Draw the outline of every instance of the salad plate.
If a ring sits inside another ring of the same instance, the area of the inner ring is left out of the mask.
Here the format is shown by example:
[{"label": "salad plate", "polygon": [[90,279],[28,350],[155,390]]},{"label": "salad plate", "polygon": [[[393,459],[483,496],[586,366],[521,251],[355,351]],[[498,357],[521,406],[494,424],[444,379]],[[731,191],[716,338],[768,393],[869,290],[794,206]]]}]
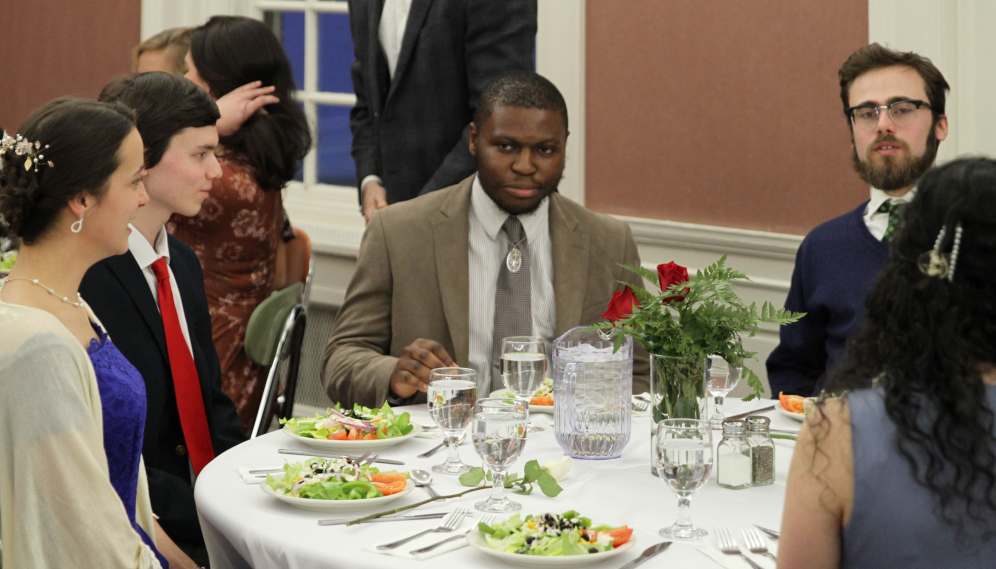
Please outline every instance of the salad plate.
[{"label": "salad plate", "polygon": [[313,448],[331,451],[343,452],[373,450],[379,450],[394,446],[414,437],[421,433],[423,429],[419,423],[411,423],[412,429],[408,434],[393,438],[370,440],[329,440],[306,437],[296,434],[285,425],[282,430],[289,437]]},{"label": "salad plate", "polygon": [[381,408],[368,408],[356,404],[350,409],[341,408],[338,403],[328,409],[326,414],[317,414],[313,417],[303,417],[280,421],[286,435],[311,447],[328,451],[347,452],[359,450],[379,450],[393,446],[420,434],[423,429],[421,425],[411,422],[409,413],[396,414],[387,402]]},{"label": "salad plate", "polygon": [[325,500],[294,497],[277,493],[265,482],[260,485],[264,493],[292,506],[300,509],[319,512],[346,512],[362,510],[378,507],[393,501],[412,492],[416,486],[410,478],[404,490],[387,496],[356,500]]},{"label": "salad plate", "polygon": [[504,552],[489,548],[483,534],[475,528],[468,534],[467,539],[469,545],[484,553],[510,564],[523,567],[579,567],[598,563],[616,556],[632,548],[635,542],[635,538],[631,538],[628,542],[616,548],[610,550],[592,554],[584,555],[556,556],[529,555]]},{"label": "salad plate", "polygon": [[797,413],[787,410],[779,404],[776,407],[777,411],[783,415],[788,417],[796,421],[803,422],[805,421],[806,415],[802,413]]},{"label": "salad plate", "polygon": [[[530,404],[529,409],[530,413],[549,414],[553,415],[554,409],[553,405],[536,405]],[[495,391],[490,394],[490,397],[497,398],[502,398],[506,397],[511,398],[515,397],[511,391],[504,389]]]}]

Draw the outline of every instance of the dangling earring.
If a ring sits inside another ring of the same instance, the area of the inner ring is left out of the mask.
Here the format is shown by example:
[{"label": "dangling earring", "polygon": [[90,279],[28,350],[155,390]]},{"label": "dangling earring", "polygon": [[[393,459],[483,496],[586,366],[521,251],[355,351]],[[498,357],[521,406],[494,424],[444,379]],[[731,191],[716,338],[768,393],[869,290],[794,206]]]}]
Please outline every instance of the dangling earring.
[{"label": "dangling earring", "polygon": [[75,234],[77,234],[81,232],[83,221],[83,216],[81,213],[81,216],[79,220],[75,222],[71,225],[71,231]]}]

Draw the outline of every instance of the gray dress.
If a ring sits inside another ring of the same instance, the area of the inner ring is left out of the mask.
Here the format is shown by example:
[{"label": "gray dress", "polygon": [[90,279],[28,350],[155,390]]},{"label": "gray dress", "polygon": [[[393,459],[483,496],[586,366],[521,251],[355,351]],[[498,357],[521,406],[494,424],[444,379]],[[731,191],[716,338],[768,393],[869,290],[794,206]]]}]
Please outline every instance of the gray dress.
[{"label": "gray dress", "polygon": [[[887,416],[881,391],[868,389],[853,392],[848,395],[854,464],[854,499],[851,515],[844,529],[841,566],[845,568],[873,569],[878,568],[996,568],[996,537],[984,538],[977,524],[966,523],[964,535],[959,536],[957,527],[948,524],[939,516],[935,498],[930,491],[916,482],[909,464],[899,451],[896,441],[896,427]],[[990,408],[996,409],[996,385],[986,387],[986,398]],[[923,418],[924,423],[929,424],[930,418]]]}]

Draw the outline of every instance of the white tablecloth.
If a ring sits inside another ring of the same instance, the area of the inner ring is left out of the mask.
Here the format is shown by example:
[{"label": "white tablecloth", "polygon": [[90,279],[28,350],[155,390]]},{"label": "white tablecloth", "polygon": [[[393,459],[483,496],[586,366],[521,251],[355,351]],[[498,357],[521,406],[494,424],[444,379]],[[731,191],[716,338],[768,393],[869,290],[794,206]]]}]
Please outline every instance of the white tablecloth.
[{"label": "white tablecloth", "polygon": [[[199,475],[194,493],[213,569],[282,567],[293,569],[312,569],[332,567],[384,568],[471,567],[508,567],[469,546],[422,562],[362,551],[365,545],[438,525],[438,520],[364,524],[356,526],[317,526],[317,519],[359,517],[373,511],[353,515],[316,513],[296,509],[264,494],[258,485],[247,485],[238,474],[239,466],[266,467],[306,458],[277,454],[277,448],[309,448],[276,431],[235,447],[212,461]],[[663,481],[649,474],[650,418],[635,417],[631,440],[619,460],[573,460],[570,475],[560,484],[565,490],[556,498],[548,498],[537,489],[530,496],[508,495],[523,505],[522,514],[575,509],[596,522],[634,527],[635,547],[605,564],[617,567],[639,555],[645,548],[663,540],[656,533],[676,518],[676,497]],[[737,536],[739,529],[756,524],[775,529],[780,527],[787,475],[794,443],[776,439],[776,483],[765,487],[731,490],[718,487],[714,468],[710,481],[692,498],[692,521],[700,527],[729,526]],[[536,458],[541,463],[564,455],[554,439],[552,415],[532,414],[533,422],[547,430],[530,434],[522,457],[511,468],[520,473],[525,462]],[[405,460],[406,466],[382,468],[404,470],[419,468],[426,470],[445,459],[445,450],[427,459],[414,458],[440,441],[414,438],[381,453],[381,457]],[[720,567],[693,546],[679,542],[642,567]],[[486,497],[486,490],[455,499],[426,505],[405,513],[451,511],[457,506],[470,506]],[[442,495],[464,490],[456,478],[434,474],[433,488]],[[745,403],[732,399],[727,402],[728,415],[772,404],[770,400]],[[800,424],[771,410],[772,428],[798,430]],[[396,507],[421,501],[428,497],[424,489],[419,488],[391,504]],[[461,458],[468,464],[481,465],[470,443],[460,446]],[[418,422],[431,423],[424,405],[405,408]],[[720,432],[713,431],[718,444]]]}]

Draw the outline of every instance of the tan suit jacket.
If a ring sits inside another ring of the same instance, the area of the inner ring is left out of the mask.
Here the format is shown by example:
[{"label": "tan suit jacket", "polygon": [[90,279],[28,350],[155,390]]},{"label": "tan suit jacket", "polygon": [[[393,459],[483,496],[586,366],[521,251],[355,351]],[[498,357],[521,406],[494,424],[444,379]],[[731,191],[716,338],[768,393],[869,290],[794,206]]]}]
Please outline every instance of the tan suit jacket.
[{"label": "tan suit jacket", "polygon": [[[331,398],[346,405],[380,406],[389,396],[390,376],[402,351],[419,337],[438,341],[459,365],[468,362],[469,326],[469,210],[473,175],[458,184],[378,211],[372,218],[363,236],[357,269],[349,285],[323,358],[323,385]],[[599,322],[613,294],[623,287],[617,281],[639,282],[638,276],[621,268],[619,264],[640,265],[639,254],[628,225],[606,215],[594,213],[555,192],[550,197],[549,222],[552,250],[557,337],[576,326]],[[634,393],[649,390],[649,363],[645,352],[639,348],[634,363]],[[417,402],[426,399],[420,392]]]}]

